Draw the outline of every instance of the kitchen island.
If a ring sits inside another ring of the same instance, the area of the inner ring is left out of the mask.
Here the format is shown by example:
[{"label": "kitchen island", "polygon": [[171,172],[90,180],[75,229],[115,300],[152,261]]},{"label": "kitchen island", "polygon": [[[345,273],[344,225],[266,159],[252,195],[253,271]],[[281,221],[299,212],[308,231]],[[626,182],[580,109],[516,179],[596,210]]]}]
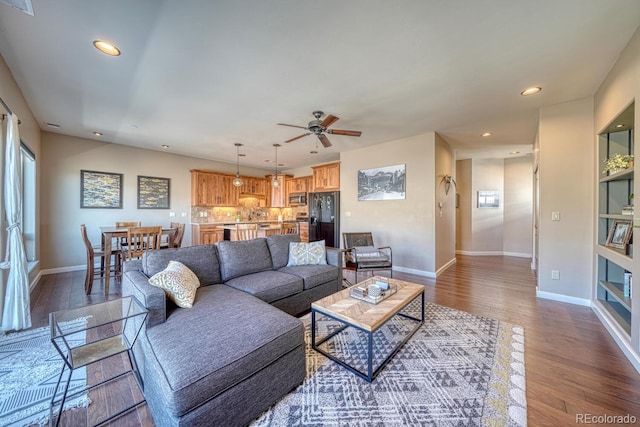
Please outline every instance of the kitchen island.
[{"label": "kitchen island", "polygon": [[[211,223],[192,223],[192,245],[207,244],[212,244],[222,240],[236,240],[235,231],[236,222],[215,222]],[[267,220],[263,221],[240,221],[239,224],[249,224],[258,223],[258,237],[264,237],[275,234],[280,234],[280,223],[298,223],[301,231],[306,230],[308,226],[307,221],[298,221],[290,220],[288,221]],[[301,240],[304,237],[301,233]],[[305,237],[308,239],[308,232]]]}]

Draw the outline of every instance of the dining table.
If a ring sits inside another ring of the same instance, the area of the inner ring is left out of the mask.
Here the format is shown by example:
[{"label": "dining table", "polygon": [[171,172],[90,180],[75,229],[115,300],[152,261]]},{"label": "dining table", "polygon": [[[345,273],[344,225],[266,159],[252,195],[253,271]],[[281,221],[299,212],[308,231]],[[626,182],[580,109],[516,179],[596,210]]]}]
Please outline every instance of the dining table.
[{"label": "dining table", "polygon": [[[113,240],[115,239],[126,238],[128,234],[128,228],[124,227],[104,226],[100,227],[101,235],[101,244],[105,254],[105,260],[110,261],[113,250]],[[173,241],[177,229],[163,226],[162,229],[162,235],[166,235],[168,238],[169,247],[173,247]],[[110,275],[110,269],[105,267],[104,274],[104,281],[105,295],[108,295],[109,291]]]}]

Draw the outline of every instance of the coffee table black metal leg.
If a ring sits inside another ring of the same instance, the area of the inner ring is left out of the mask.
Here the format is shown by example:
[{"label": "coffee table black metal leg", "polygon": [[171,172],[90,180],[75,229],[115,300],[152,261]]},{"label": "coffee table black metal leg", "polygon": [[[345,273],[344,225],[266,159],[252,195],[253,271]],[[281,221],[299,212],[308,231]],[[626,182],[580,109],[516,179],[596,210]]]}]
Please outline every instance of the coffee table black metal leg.
[{"label": "coffee table black metal leg", "polygon": [[367,380],[371,383],[373,379],[373,358],[372,354],[373,354],[372,350],[373,346],[373,332],[368,332],[368,375]]}]

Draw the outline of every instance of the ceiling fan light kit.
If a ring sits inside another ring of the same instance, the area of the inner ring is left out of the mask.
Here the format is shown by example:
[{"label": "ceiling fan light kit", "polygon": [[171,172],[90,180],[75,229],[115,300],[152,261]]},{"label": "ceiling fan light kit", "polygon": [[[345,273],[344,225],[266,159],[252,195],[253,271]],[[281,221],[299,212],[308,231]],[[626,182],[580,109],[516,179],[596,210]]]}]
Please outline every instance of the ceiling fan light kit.
[{"label": "ceiling fan light kit", "polygon": [[312,113],[315,119],[310,121],[306,127],[302,126],[279,123],[277,124],[279,125],[304,129],[308,131],[308,132],[283,142],[288,143],[312,134],[316,135],[324,147],[327,148],[331,146],[331,143],[325,134],[352,136],[359,137],[362,132],[350,130],[328,129],[334,123],[340,119],[338,117],[331,115],[326,116],[323,120],[320,119],[324,116],[324,112],[317,110]]}]

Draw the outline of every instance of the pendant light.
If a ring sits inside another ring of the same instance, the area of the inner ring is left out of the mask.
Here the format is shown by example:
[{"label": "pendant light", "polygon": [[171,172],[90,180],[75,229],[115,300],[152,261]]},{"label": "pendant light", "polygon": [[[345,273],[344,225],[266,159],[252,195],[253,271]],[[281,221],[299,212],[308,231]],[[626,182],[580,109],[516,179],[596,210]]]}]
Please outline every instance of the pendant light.
[{"label": "pendant light", "polygon": [[278,162],[277,153],[278,147],[282,146],[279,144],[272,144],[275,148],[275,173],[273,178],[271,184],[274,187],[279,187],[280,183],[278,179]]},{"label": "pendant light", "polygon": [[240,157],[239,148],[244,144],[238,143],[233,144],[237,147],[237,170],[236,175],[232,182],[234,186],[239,187],[243,185],[243,181],[239,173],[239,159]]}]

